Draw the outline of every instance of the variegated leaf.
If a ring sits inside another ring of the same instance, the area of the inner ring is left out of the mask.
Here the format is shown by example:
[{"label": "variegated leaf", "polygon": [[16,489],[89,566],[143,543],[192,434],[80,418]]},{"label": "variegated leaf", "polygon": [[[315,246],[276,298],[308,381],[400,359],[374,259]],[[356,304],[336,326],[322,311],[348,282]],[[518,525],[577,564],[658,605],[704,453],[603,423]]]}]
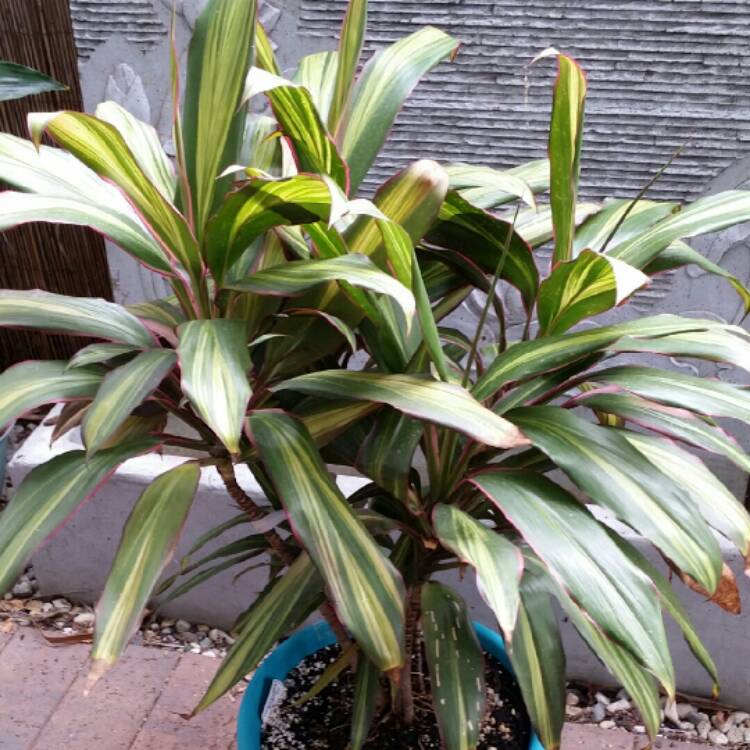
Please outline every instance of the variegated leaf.
[{"label": "variegated leaf", "polygon": [[98,343],[100,344],[92,344],[77,351],[70,360],[68,364],[68,368],[80,367],[107,362],[114,359],[128,355],[134,355],[140,350],[132,345],[124,344],[120,344]]},{"label": "variegated leaf", "polygon": [[32,469],[15,492],[13,500],[3,514],[3,520],[0,526],[0,591],[5,592],[15,583],[35,549],[89,497],[123,461],[155,447],[155,441],[142,441],[137,443],[122,444],[114,448],[101,451],[94,457],[88,457],[85,451],[71,451],[60,455]]},{"label": "variegated leaf", "polygon": [[609,509],[620,519],[641,533],[660,549],[682,569],[690,573],[709,591],[715,590],[720,575],[721,557],[718,545],[689,494],[633,448],[624,435],[613,429],[595,425],[559,407],[521,407],[508,413],[508,417],[523,430],[534,446],[544,452],[561,469],[595,502]]},{"label": "variegated leaf", "polygon": [[144,609],[162,571],[171,557],[191,506],[200,476],[200,469],[196,463],[184,463],[160,475],[142,493],[129,516],[105,586],[96,607],[96,621],[91,672],[92,676],[99,676],[118,659],[142,619]]},{"label": "variegated leaf", "polygon": [[592,621],[610,637],[630,651],[643,666],[651,670],[670,694],[674,692],[674,673],[658,602],[647,578],[628,560],[611,540],[604,529],[575,498],[544,476],[528,472],[489,471],[474,475],[472,481],[509,520],[549,570],[550,574],[570,595]]},{"label": "variegated leaf", "polygon": [[304,56],[300,61],[294,79],[294,83],[298,84],[309,91],[313,103],[323,123],[327,120],[332,103],[336,81],[336,75],[338,67],[338,53],[334,51],[325,51]]},{"label": "variegated leaf", "polygon": [[94,454],[122,425],[134,409],[150,396],[176,364],[176,353],[170,349],[152,349],[143,352],[130,361],[109,372],[104,379],[96,395],[83,420],[82,427],[83,440],[89,454]]},{"label": "variegated leaf", "polygon": [[280,75],[280,71],[274,54],[273,45],[262,23],[256,20],[255,39],[255,60],[254,64],[258,67],[276,75]]},{"label": "variegated leaf", "polygon": [[29,124],[33,140],[38,144],[44,132],[48,132],[57,142],[102,177],[115,183],[127,196],[165,252],[178,260],[182,266],[196,276],[201,273],[201,263],[197,243],[184,219],[142,171],[119,131],[108,123],[89,115],[73,112],[29,114]]},{"label": "variegated leaf", "polygon": [[122,306],[99,298],[74,297],[56,294],[40,290],[6,290],[0,290],[0,326],[20,327],[55,331],[84,336],[91,336],[137,347],[147,347],[154,344],[154,337],[142,323]]},{"label": "variegated leaf", "polygon": [[10,61],[0,60],[0,102],[16,99],[47,92],[67,90],[67,86],[36,70]]},{"label": "variegated leaf", "polygon": [[238,453],[246,409],[251,393],[248,377],[250,362],[246,338],[245,324],[238,320],[216,319],[191,321],[178,328],[179,340],[177,351],[181,370],[182,389],[201,418],[216,434],[231,453]]},{"label": "variegated leaf", "polygon": [[58,401],[90,398],[96,393],[104,374],[102,370],[95,368],[78,368],[67,371],[65,361],[47,360],[35,360],[21,363],[5,370],[0,376],[0,425],[6,425],[24,413],[41,405]]},{"label": "variegated leaf", "polygon": [[482,597],[495,614],[507,642],[511,642],[519,607],[519,585],[523,570],[523,557],[519,548],[502,535],[489,528],[471,516],[452,505],[438,504],[433,511],[433,522],[439,541],[462,560],[474,568],[477,578],[477,585]]},{"label": "variegated leaf", "polygon": [[458,41],[435,28],[425,27],[379,52],[369,61],[355,85],[351,101],[337,133],[337,141],[340,145],[342,155],[350,169],[351,193],[356,192],[384,142],[403,102],[422,76],[441,61],[455,53],[458,47]]},{"label": "variegated leaf", "polygon": [[400,576],[350,507],[327,471],[309,434],[299,422],[282,412],[254,411],[249,420],[254,443],[262,456],[267,471],[288,513],[295,533],[315,563],[333,600],[338,616],[352,633],[357,643],[381,670],[386,671],[401,666],[404,658],[404,588]]},{"label": "variegated leaf", "polygon": [[361,750],[367,740],[373,720],[377,710],[380,672],[374,664],[364,656],[359,656],[357,664],[352,713],[352,724],[350,740],[351,744],[351,750]]},{"label": "variegated leaf", "polygon": [[237,162],[245,124],[245,111],[240,105],[244,81],[252,61],[257,5],[256,0],[209,0],[196,22],[189,48],[182,123],[185,160],[191,195],[182,197],[183,209],[194,217],[194,225],[200,238],[208,219],[217,203],[232,182],[229,178],[216,180],[226,167]]},{"label": "variegated leaf", "polygon": [[356,73],[362,50],[367,22],[367,12],[368,4],[367,0],[350,0],[347,9],[343,22],[339,39],[338,58],[330,113],[326,115],[329,131],[335,133],[340,122],[342,114],[346,111],[354,86]]},{"label": "variegated leaf", "polygon": [[450,178],[450,188],[459,191],[465,199],[474,205],[483,208],[492,208],[517,198],[521,199],[532,208],[536,208],[536,202],[532,188],[525,180],[509,171],[500,171],[489,167],[458,163],[446,165],[445,169]]},{"label": "variegated leaf", "polygon": [[412,375],[387,374],[338,370],[330,370],[302,375],[275,385],[274,390],[290,389],[313,395],[331,398],[344,398],[385,403],[416,418],[437,423],[465,433],[480,442],[499,447],[508,448],[528,443],[521,432],[512,424],[475,401],[467,390],[459,386]]},{"label": "variegated leaf", "polygon": [[448,750],[474,750],[477,746],[481,721],[484,715],[485,699],[484,661],[482,651],[471,623],[465,602],[454,590],[440,583],[429,582],[422,586],[421,599],[422,626],[427,660],[431,679],[431,689],[434,710],[437,718],[443,745]]}]

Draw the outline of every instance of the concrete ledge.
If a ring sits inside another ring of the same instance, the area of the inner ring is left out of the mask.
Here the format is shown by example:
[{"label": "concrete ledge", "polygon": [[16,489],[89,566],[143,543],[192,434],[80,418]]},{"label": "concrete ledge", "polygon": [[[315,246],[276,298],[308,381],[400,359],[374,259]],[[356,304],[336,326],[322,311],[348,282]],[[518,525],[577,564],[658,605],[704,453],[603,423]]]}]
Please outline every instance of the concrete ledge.
[{"label": "concrete ledge", "polygon": [[[187,459],[179,456],[151,454],[127,461],[106,485],[35,554],[33,561],[42,595],[64,594],[83,601],[95,601],[107,577],[124,522],[141,491],[159,474]],[[748,709],[750,705],[750,615],[731,616],[675,582],[676,589],[720,671],[723,701]],[[266,584],[265,570],[261,568],[234,580],[235,571],[224,571],[164,608],[166,615],[228,628],[239,613],[246,609]],[[216,471],[211,468],[203,470],[199,490],[174,560],[178,560],[203,532],[238,513],[226,494]],[[31,435],[9,464],[9,473],[16,487],[29,470],[56,454],[81,447],[79,438],[72,432],[49,449],[51,429],[42,425]],[[711,684],[672,621],[666,623],[680,690],[689,694],[708,695]],[[615,684],[610,674],[594,657],[569,623],[562,618],[562,631],[566,648],[569,677],[605,684]],[[497,627],[476,589],[471,572],[460,581],[457,575],[442,576],[462,592],[476,619],[492,627]],[[733,547],[721,540],[723,557],[737,575],[744,605],[750,608],[750,582],[744,574],[744,561]],[[239,480],[244,489],[260,503],[265,503],[262,491],[245,467],[240,467]],[[621,527],[627,538],[663,570],[665,566],[651,546]],[[336,482],[347,497],[366,482],[362,478],[339,475]],[[207,547],[207,552],[243,534],[242,526]],[[173,561],[166,575],[176,569]]]}]

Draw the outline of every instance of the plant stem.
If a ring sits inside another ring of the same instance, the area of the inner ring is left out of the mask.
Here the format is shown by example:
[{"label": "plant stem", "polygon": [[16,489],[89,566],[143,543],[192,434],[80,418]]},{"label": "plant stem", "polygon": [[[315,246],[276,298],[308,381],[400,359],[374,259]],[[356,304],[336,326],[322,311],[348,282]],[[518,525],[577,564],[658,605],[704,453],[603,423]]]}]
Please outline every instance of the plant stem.
[{"label": "plant stem", "polygon": [[419,616],[419,605],[421,586],[416,584],[410,589],[406,602],[405,641],[405,662],[402,668],[397,700],[396,710],[404,725],[409,726],[413,724],[415,716],[413,687],[412,682],[412,656],[415,646],[417,624]]}]

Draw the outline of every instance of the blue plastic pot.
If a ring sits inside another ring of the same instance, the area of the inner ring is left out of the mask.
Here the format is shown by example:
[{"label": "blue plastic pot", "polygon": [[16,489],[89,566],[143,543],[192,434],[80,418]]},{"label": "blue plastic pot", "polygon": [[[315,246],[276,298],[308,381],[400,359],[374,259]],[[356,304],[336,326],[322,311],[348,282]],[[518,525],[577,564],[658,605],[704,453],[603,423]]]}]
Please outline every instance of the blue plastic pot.
[{"label": "blue plastic pot", "polygon": [[[261,716],[273,680],[284,680],[290,671],[296,667],[303,659],[321,649],[334,643],[336,639],[329,625],[323,621],[300,630],[276,648],[257,669],[246,690],[238,717],[238,750],[260,750],[262,729]],[[505,651],[504,643],[500,635],[478,623],[473,624],[482,648],[500,661],[502,665],[512,673],[512,668]],[[543,746],[534,734],[529,745],[529,750],[543,750]]]},{"label": "blue plastic pot", "polygon": [[0,493],[4,490],[5,484],[7,461],[7,455],[8,439],[15,423],[12,423],[0,432]]}]

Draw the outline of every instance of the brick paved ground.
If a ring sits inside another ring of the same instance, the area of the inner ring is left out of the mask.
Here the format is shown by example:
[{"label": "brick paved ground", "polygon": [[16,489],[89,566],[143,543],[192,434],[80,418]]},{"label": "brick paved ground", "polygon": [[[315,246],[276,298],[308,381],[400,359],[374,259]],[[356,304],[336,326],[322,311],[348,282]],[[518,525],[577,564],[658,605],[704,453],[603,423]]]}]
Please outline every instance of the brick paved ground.
[{"label": "brick paved ground", "polygon": [[[21,629],[12,634],[0,633],[0,750],[235,750],[234,724],[239,702],[227,696],[189,723],[180,716],[194,706],[218,666],[218,660],[191,654],[180,654],[147,647],[130,647],[123,658],[98,684],[88,697],[82,696],[88,645],[51,646],[36,631]],[[567,725],[563,740],[563,750],[642,750],[646,741],[619,730],[603,730],[598,727]],[[657,739],[655,750],[705,750],[705,746]]]}]

